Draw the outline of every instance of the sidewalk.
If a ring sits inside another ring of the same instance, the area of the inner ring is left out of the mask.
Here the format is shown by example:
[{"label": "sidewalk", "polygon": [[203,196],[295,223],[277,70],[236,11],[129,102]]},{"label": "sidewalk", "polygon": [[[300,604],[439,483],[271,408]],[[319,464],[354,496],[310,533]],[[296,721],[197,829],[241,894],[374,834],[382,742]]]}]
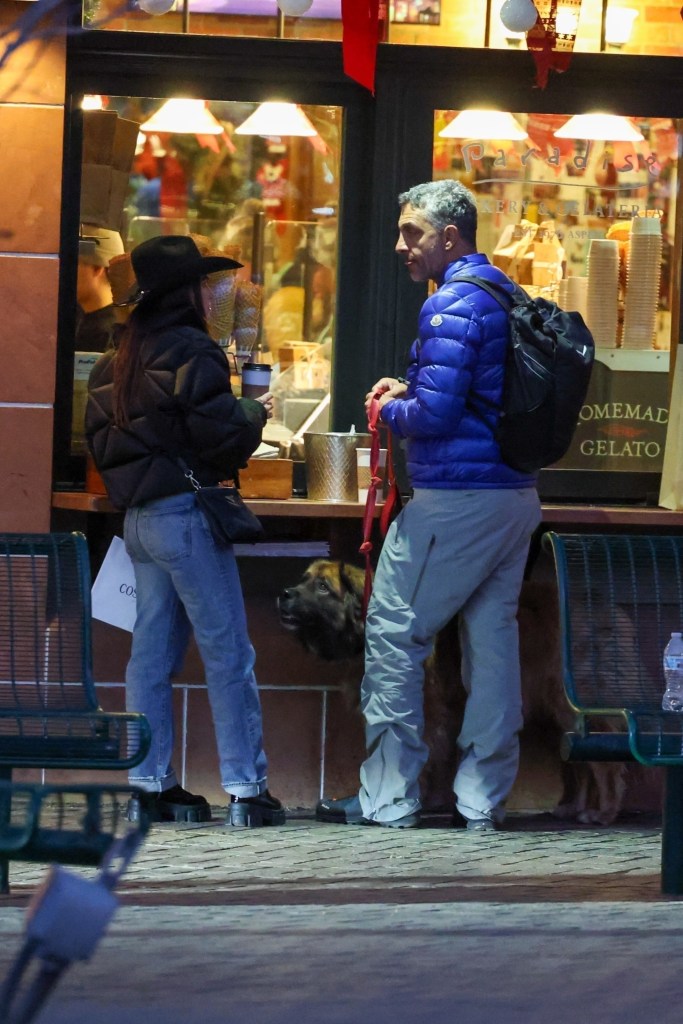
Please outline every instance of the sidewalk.
[{"label": "sidewalk", "polygon": [[[154,827],[118,889],[122,905],[90,963],[75,965],[61,980],[36,1024],[272,1024],[434,1024],[461,1020],[470,1024],[545,1024],[583,1021],[604,1024],[667,1024],[680,1021],[680,952],[683,935],[683,906],[659,893],[660,832],[656,821],[638,817],[610,829],[568,827],[544,816],[513,816],[506,832],[475,834],[449,829],[445,819],[432,819],[425,828],[411,831],[320,824],[307,817],[292,817],[284,828],[229,832],[219,824]],[[26,902],[46,872],[41,865],[11,864],[12,896],[0,899],[0,978],[18,949]]]}]

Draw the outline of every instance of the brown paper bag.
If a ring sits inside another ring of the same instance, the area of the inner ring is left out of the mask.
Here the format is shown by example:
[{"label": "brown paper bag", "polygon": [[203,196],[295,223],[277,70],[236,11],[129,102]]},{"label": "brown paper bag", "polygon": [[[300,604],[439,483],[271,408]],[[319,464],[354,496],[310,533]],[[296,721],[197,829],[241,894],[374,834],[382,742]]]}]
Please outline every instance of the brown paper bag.
[{"label": "brown paper bag", "polygon": [[510,278],[522,285],[532,284],[533,250],[533,244],[537,230],[537,225],[523,219],[518,225],[508,225],[503,232],[492,255],[492,261],[493,265],[504,271]]},{"label": "brown paper bag", "polygon": [[673,510],[683,510],[683,353],[679,350],[677,354],[673,383],[666,442],[659,499],[659,506]]},{"label": "brown paper bag", "polygon": [[139,126],[137,122],[121,118],[115,111],[103,110],[83,111],[83,150],[81,176],[80,221],[119,231],[121,229],[122,213],[129,185],[129,176],[134,158]]},{"label": "brown paper bag", "polygon": [[557,235],[554,220],[540,222],[533,246],[534,259],[532,272],[534,285],[543,289],[556,288],[563,277],[566,260],[565,251]]}]

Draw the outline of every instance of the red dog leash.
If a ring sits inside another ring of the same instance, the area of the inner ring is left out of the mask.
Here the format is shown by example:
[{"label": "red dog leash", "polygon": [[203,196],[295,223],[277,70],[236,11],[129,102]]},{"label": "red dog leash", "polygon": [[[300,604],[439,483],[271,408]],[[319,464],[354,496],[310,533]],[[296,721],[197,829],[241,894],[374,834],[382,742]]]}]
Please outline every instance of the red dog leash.
[{"label": "red dog leash", "polygon": [[[384,427],[379,418],[380,409],[379,404],[380,393],[376,393],[371,400],[368,416],[368,429],[371,436],[370,467],[371,478],[366,501],[363,523],[363,541],[358,552],[365,556],[365,578],[362,608],[362,616],[364,621],[372,589],[372,566],[371,562],[372,542],[371,537],[377,498],[377,491],[383,480],[379,475],[380,435],[380,427]],[[400,494],[394,473],[391,431],[387,430],[387,442],[386,469],[388,484],[387,497],[380,515],[380,537],[385,537],[394,512],[400,508]]]}]

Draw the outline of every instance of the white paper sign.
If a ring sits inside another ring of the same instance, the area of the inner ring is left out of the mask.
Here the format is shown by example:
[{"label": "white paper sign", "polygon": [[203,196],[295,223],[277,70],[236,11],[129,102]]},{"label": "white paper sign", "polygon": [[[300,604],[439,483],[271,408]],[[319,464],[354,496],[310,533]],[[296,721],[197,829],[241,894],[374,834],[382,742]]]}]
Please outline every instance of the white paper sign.
[{"label": "white paper sign", "polygon": [[114,536],[94,583],[91,591],[92,617],[131,632],[135,624],[136,612],[136,598],[135,579],[133,565],[125,549],[124,541],[119,536]]}]

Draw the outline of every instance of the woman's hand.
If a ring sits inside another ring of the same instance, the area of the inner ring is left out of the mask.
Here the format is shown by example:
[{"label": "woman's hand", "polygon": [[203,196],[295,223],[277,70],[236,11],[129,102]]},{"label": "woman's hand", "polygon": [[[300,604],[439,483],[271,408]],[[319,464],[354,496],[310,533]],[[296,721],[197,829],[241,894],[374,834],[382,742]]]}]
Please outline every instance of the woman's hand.
[{"label": "woman's hand", "polygon": [[255,400],[263,405],[266,409],[267,419],[273,418],[273,406],[274,398],[273,393],[269,392],[256,398]]}]

